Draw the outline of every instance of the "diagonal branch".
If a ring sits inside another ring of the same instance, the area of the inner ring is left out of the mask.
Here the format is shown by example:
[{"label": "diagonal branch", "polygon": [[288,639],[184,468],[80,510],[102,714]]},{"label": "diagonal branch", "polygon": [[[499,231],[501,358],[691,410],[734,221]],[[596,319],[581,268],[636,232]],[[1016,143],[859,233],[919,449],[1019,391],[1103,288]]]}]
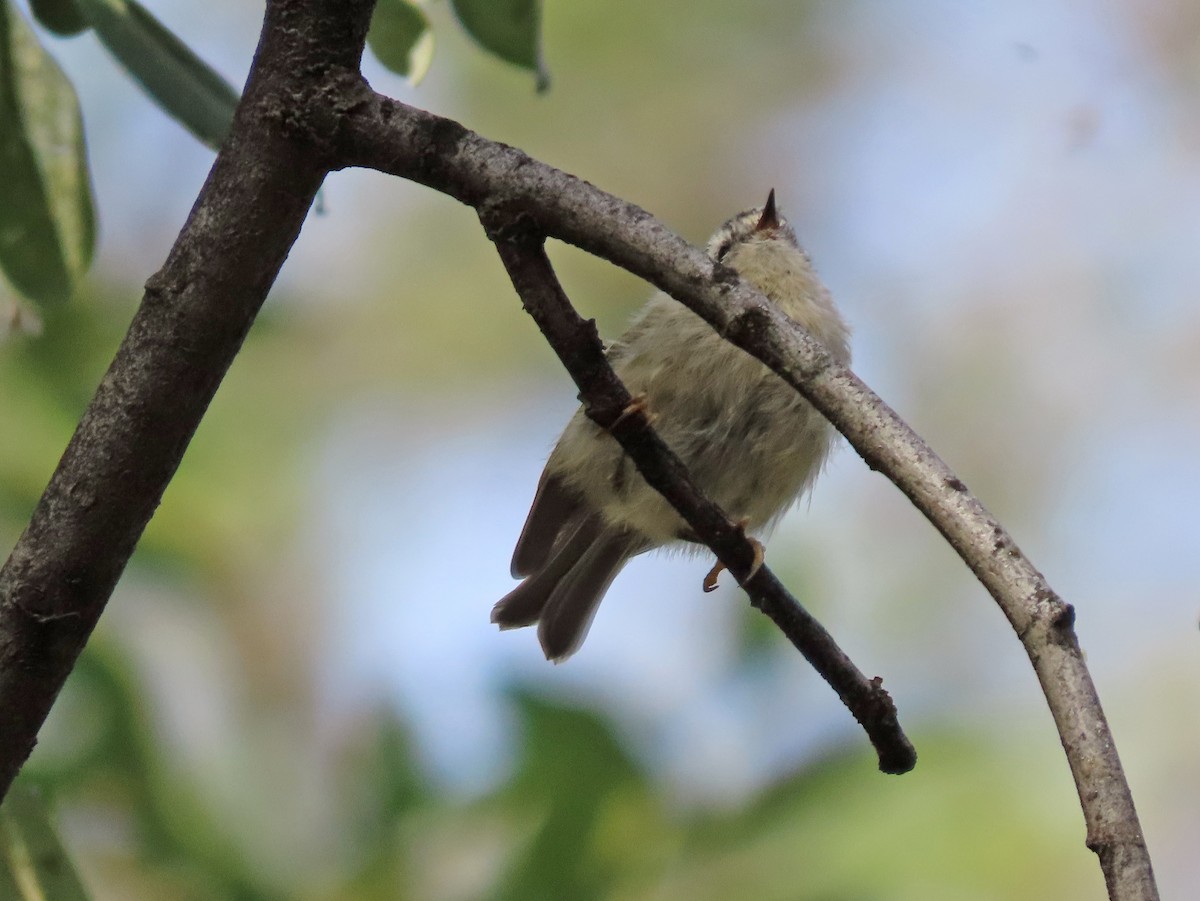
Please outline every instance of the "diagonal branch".
[{"label": "diagonal branch", "polygon": [[753,605],[769,616],[835,691],[863,727],[878,753],[880,771],[896,774],[907,772],[916,764],[916,752],[899,725],[894,704],[878,678],[868,679],[838,646],[830,634],[794,599],[765,564],[755,569],[755,551],[744,531],[698,490],[680,460],[654,431],[645,412],[630,412],[633,399],[608,362],[593,322],[585,321],[571,305],[545,253],[544,240],[521,214],[510,216],[501,208],[484,204],[480,216],[523,303],[578,386],[587,415],[620,442],[646,480],[668,500],[748,592]]},{"label": "diagonal branch", "polygon": [[201,419],[249,329],[301,227],[328,168],[326,158],[302,123],[297,104],[356,78],[372,2],[338,2],[336,14],[318,16],[320,0],[270,2],[256,59],[230,134],[163,268],[147,282],[144,298],[115,357],[82,418],[27,526],[0,572],[0,799],[32,750],[40,728],[90,634]]}]

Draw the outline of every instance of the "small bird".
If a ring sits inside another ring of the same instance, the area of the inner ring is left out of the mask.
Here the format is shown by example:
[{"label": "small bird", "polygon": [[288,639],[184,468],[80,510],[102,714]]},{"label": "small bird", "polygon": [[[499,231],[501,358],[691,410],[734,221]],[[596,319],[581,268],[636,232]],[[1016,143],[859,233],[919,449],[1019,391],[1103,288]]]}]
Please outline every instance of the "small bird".
[{"label": "small bird", "polygon": [[[752,356],[722,339],[704,320],[661,291],[649,300],[620,339],[607,350],[607,358],[667,445],[681,458],[698,487],[751,533],[768,529],[808,490],[828,455],[834,433],[827,421],[789,385]],[[616,440],[586,417],[581,407],[569,422],[547,462],[512,559],[511,573],[524,580],[494,606],[490,619],[504,629],[537,624],[540,643],[548,660],[560,662],[579,649],[606,590],[629,559],[652,549],[694,540],[684,520],[642,477]],[[721,226],[708,242],[709,257],[733,269],[824,345],[838,362],[849,363],[848,329],[785,218],[778,213],[773,189],[765,205],[736,215]]]}]

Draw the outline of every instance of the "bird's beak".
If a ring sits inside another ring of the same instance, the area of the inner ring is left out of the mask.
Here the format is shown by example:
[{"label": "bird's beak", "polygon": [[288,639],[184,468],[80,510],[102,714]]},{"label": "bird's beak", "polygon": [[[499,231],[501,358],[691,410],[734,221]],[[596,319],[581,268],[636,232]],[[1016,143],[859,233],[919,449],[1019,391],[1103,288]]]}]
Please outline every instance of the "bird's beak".
[{"label": "bird's beak", "polygon": [[771,189],[759,221],[756,227],[755,231],[761,231],[777,229],[780,224],[777,213],[775,198],[775,190]]}]

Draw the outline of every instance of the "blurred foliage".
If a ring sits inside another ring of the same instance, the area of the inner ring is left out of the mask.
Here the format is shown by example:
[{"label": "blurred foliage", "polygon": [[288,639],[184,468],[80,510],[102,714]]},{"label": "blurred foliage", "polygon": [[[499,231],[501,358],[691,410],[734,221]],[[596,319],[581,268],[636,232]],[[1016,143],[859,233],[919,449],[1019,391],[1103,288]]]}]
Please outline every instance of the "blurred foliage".
[{"label": "blurred foliage", "polygon": [[[521,690],[510,695],[520,728],[520,752],[511,775],[488,795],[464,804],[443,793],[423,774],[403,724],[385,710],[339,738],[337,807],[325,813],[338,823],[326,867],[314,880],[304,864],[280,873],[233,844],[221,814],[176,765],[144,713],[149,707],[125,661],[104,644],[85,653],[63,702],[68,712],[86,709],[91,728],[75,733],[69,757],[59,757],[61,736],[27,769],[26,779],[88,811],[93,821],[119,822],[137,856],[116,849],[91,862],[124,897],[275,899],[599,899],[646,898],[715,901],[732,897],[800,901],[839,898],[880,899],[1082,897],[1102,889],[1087,859],[1061,860],[1038,851],[1078,829],[1074,810],[1041,798],[1043,779],[1013,770],[1020,758],[1006,742],[974,743],[935,733],[920,735],[924,769],[902,780],[872,772],[871,754],[842,747],[766,786],[737,811],[679,809],[670,804],[603,715]],[[938,869],[905,850],[913,833],[938,852]]]},{"label": "blurred foliage", "polygon": [[414,84],[419,83],[427,71],[432,60],[433,46],[433,36],[428,19],[421,7],[405,0],[379,0],[375,8],[367,40],[368,46],[375,57],[391,71],[407,78]]},{"label": "blurred foliage", "polygon": [[[0,181],[0,268],[22,296],[42,304],[67,299],[89,266],[94,243],[94,214],[82,122],[74,90],[10,0],[0,0],[0,159],[5,160],[5,178]],[[90,29],[129,75],[160,108],[211,149],[218,150],[231,125],[240,92],[136,0],[32,0],[30,9],[38,23],[57,36],[72,37]],[[509,62],[536,72],[538,92],[549,88],[549,76],[542,61],[540,0],[477,3],[457,0],[453,6],[462,25],[481,47]],[[433,34],[422,6],[407,0],[381,0],[375,10],[367,46],[387,68],[418,83],[432,62]]]},{"label": "blurred foliage", "polygon": [[84,19],[113,57],[163,110],[182,124],[199,140],[214,150],[219,148],[229,130],[240,93],[189,48],[187,44],[161,23],[136,0],[74,0]]},{"label": "blurred foliage", "polygon": [[536,89],[540,92],[549,89],[550,77],[542,57],[541,34],[542,0],[451,0],[452,8],[469,35],[482,47],[508,62],[536,73]]},{"label": "blurred foliage", "polygon": [[145,865],[178,885],[171,897],[261,898],[282,897],[265,891],[222,824],[213,819],[214,811],[185,781],[178,779],[166,751],[146,717],[146,705],[128,661],[111,646],[96,642],[81,658],[59,703],[77,726],[66,748],[40,755],[24,772],[24,777],[55,793],[66,792],[104,806],[115,801],[123,808]]},{"label": "blurred foliage", "polygon": [[22,295],[43,305],[67,300],[90,263],[96,236],[81,116],[75,92],[60,68],[41,48],[34,33],[17,10],[0,0],[0,160],[3,164],[3,176],[0,180],[0,269]]},{"label": "blurred foliage", "polygon": [[28,789],[23,781],[11,788],[0,808],[0,899],[7,901],[87,901],[87,895],[65,849],[59,839],[44,804],[36,792]]},{"label": "blurred foliage", "polygon": [[[167,726],[189,708],[171,712],[154,698],[155,680],[122,631],[121,600],[80,660],[24,776],[58,804],[69,835],[86,849],[83,872],[104,898],[257,899],[630,899],[753,899],[1074,897],[1098,878],[1083,854],[1065,862],[1037,851],[1072,841],[1078,827],[1068,785],[1049,792],[1042,777],[1023,776],[1020,756],[1002,742],[975,743],[950,734],[917,734],[922,760],[916,773],[900,779],[880,776],[859,741],[765,784],[740,808],[725,811],[674,803],[607,712],[519,688],[507,695],[517,723],[518,753],[509,774],[481,796],[465,801],[429,774],[403,721],[388,706],[356,716],[324,740],[312,725],[285,725],[283,743],[265,741],[284,706],[312,704],[264,667],[262,639],[237,606],[250,600],[244,543],[280,547],[289,507],[290,459],[320,394],[296,400],[288,387],[309,367],[312,351],[304,330],[268,310],[216,402],[124,582],[126,596],[153,573],[160,591],[186,591],[189,580],[203,579],[236,648],[241,726],[220,736],[248,756],[215,792]],[[10,543],[110,356],[129,313],[129,299],[100,296],[48,312],[42,337],[14,337],[0,351],[0,421],[23,424],[0,448],[0,537]],[[320,836],[310,853],[286,840],[297,812],[249,786],[272,770],[297,778],[284,754],[304,754],[304,744],[318,749],[318,779],[332,782],[303,830]],[[754,669],[769,639],[756,635],[737,666]],[[264,458],[282,462],[268,479],[247,451],[249,441]],[[269,403],[274,413],[247,435],[245,421]],[[928,871],[928,857],[907,850],[914,836],[938,861],[937,872]]]},{"label": "blurred foliage", "polygon": [[89,26],[88,21],[77,5],[75,0],[30,0],[30,7],[37,22],[55,34],[66,37],[73,36],[86,30]]}]

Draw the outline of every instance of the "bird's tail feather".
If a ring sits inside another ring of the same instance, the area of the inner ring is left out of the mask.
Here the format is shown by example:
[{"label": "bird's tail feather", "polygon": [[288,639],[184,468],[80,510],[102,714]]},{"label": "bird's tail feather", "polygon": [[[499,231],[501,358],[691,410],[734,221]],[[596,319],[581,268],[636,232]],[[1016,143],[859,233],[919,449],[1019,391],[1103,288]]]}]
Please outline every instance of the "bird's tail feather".
[{"label": "bird's tail feather", "polygon": [[565,541],[561,541],[547,562],[495,605],[491,615],[492,622],[508,629],[539,623],[538,636],[546,657],[555,662],[564,660],[577,650],[586,635],[599,604],[612,581],[630,558],[646,549],[643,540],[625,530],[615,530],[595,514],[585,518]]}]

